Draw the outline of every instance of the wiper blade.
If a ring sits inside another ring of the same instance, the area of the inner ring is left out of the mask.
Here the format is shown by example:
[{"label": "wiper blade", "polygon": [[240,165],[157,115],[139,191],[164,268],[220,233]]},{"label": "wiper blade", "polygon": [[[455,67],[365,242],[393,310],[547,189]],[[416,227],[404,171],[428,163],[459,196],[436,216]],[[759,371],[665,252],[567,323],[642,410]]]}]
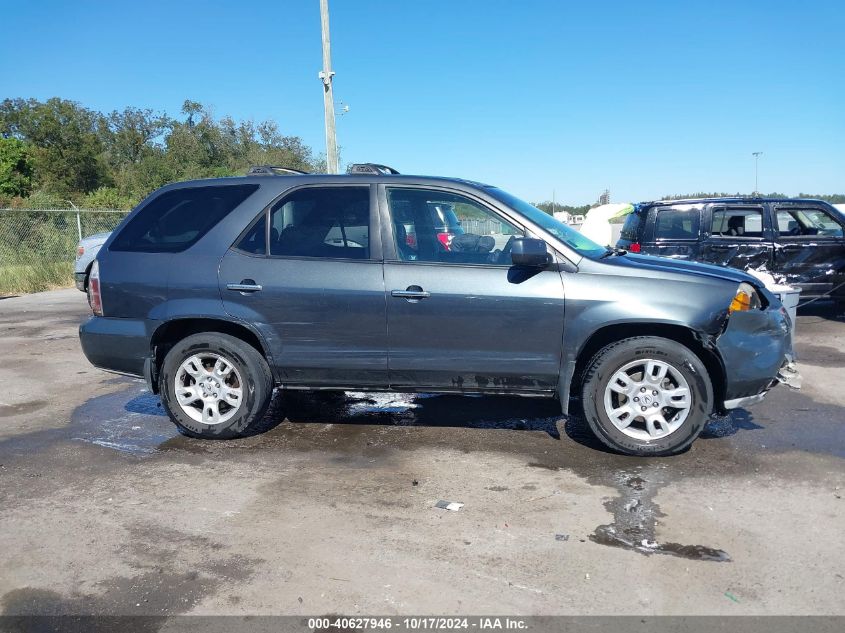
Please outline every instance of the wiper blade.
[{"label": "wiper blade", "polygon": [[607,247],[606,252],[599,258],[602,259],[615,255],[625,255],[629,252],[627,250],[617,247]]}]

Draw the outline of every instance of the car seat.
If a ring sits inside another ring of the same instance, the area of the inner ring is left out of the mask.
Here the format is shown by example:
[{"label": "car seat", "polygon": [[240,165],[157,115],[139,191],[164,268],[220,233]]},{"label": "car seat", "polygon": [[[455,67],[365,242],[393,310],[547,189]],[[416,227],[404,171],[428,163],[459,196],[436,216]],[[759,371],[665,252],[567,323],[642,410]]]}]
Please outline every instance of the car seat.
[{"label": "car seat", "polygon": [[740,215],[735,215],[728,218],[728,235],[735,236],[743,236],[745,231],[744,228],[744,217]]},{"label": "car seat", "polygon": [[402,223],[395,223],[394,226],[397,249],[402,260],[417,260],[417,253],[407,242],[407,231],[405,227]]},{"label": "car seat", "polygon": [[673,239],[686,239],[692,237],[689,231],[685,228],[683,218],[677,215],[672,218],[672,222],[670,232],[670,237]]}]

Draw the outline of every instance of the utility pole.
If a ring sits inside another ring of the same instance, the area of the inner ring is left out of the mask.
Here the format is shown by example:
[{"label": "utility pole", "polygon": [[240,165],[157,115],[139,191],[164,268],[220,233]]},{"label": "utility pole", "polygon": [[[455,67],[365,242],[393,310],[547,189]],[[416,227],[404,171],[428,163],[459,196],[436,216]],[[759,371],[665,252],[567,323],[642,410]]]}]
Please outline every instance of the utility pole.
[{"label": "utility pole", "polygon": [[331,69],[331,60],[328,5],[328,0],[320,0],[322,43],[323,69],[318,75],[323,84],[324,94],[325,125],[326,139],[326,154],[327,172],[332,175],[339,172],[334,105],[332,84],[334,73]]},{"label": "utility pole", "polygon": [[755,185],[754,194],[759,196],[758,173],[758,165],[759,157],[763,152],[760,151],[756,152],[751,152],[755,159]]}]

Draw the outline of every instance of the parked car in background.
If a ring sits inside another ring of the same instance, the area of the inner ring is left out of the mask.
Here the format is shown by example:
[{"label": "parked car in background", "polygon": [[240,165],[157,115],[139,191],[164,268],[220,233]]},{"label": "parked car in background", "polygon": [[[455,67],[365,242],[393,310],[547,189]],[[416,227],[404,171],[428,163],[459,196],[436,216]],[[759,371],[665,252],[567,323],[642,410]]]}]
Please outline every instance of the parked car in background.
[{"label": "parked car in background", "polygon": [[[197,438],[229,438],[255,433],[273,424],[265,416],[274,389],[404,391],[524,395],[558,398],[564,413],[570,412],[570,396],[580,399],[587,424],[601,441],[617,451],[640,455],[670,455],[686,449],[702,431],[711,412],[749,405],[762,399],[791,360],[790,321],[779,301],[752,276],[727,268],[628,254],[598,245],[546,213],[496,187],[456,179],[399,175],[357,164],[353,175],[262,175],[175,183],[156,191],[137,207],[102,247],[91,270],[87,294],[94,315],[79,327],[83,352],[94,365],[115,372],[144,376],[181,432]],[[464,232],[445,245],[431,211],[433,202],[465,213],[479,233]],[[406,241],[409,225],[416,238],[413,248]],[[494,236],[509,235],[500,249]]]},{"label": "parked car in background", "polygon": [[102,246],[110,236],[112,232],[104,232],[88,236],[82,239],[78,244],[76,248],[76,254],[74,268],[74,276],[76,288],[81,291],[86,292],[88,288],[88,280],[91,268],[97,254]]},{"label": "parked car in background", "polygon": [[745,270],[753,269],[769,271],[779,281],[802,289],[802,299],[828,296],[841,303],[845,299],[845,215],[828,203],[819,200],[780,198],[713,198],[705,199],[671,200],[638,204],[625,221],[617,246],[633,252],[708,263]]}]

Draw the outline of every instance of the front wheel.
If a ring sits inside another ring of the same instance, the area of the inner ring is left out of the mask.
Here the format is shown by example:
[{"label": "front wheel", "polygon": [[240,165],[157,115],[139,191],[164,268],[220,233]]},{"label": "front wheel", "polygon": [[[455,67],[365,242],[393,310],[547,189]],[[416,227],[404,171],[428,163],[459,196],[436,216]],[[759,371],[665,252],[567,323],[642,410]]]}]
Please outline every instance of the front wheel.
[{"label": "front wheel", "polygon": [[175,344],[166,355],[159,377],[159,388],[163,403],[171,419],[183,434],[196,438],[223,439],[255,434],[270,427],[264,418],[272,397],[273,380],[268,364],[262,355],[254,348],[240,339],[221,333],[209,333],[189,336]]},{"label": "front wheel", "polygon": [[634,337],[606,346],[595,355],[588,366],[583,384],[582,401],[586,421],[595,435],[610,448],[626,454],[644,456],[672,455],[684,451],[702,432],[713,408],[713,393],[711,381],[703,364],[696,354],[680,343],[659,337]]}]

